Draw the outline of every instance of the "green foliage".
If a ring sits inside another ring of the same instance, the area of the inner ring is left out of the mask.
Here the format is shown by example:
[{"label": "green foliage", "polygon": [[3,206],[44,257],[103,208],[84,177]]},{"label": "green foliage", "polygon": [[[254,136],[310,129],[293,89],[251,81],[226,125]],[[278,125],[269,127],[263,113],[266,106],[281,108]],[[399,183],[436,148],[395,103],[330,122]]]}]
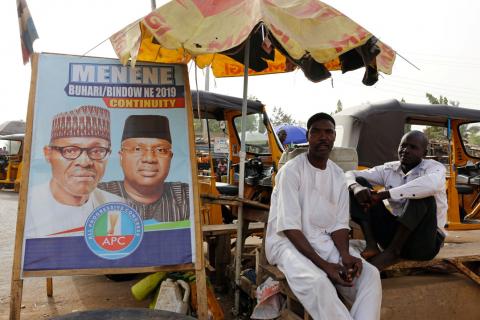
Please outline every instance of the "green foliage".
[{"label": "green foliage", "polygon": [[340,99],[337,101],[336,110],[333,112],[329,114],[332,115],[333,115],[342,111],[343,109],[343,105]]},{"label": "green foliage", "polygon": [[[208,122],[208,126],[210,133],[219,133],[223,132],[223,131],[220,126],[220,121],[215,120],[213,119],[209,119]],[[198,119],[194,119],[194,130],[196,135],[198,135],[202,134],[203,130],[203,124],[204,124],[203,120]]]},{"label": "green foliage", "polygon": [[283,111],[281,107],[274,107],[272,113],[269,117],[271,122],[274,127],[284,124],[296,124],[296,122],[291,115]]},{"label": "green foliage", "polygon": [[460,103],[457,101],[449,101],[448,98],[441,95],[438,98],[429,93],[426,93],[426,96],[428,100],[431,104],[439,104],[450,105],[455,107],[459,107]]},{"label": "green foliage", "polygon": [[447,141],[447,138],[444,132],[444,128],[443,127],[439,127],[429,126],[425,129],[424,128],[424,132],[428,138],[430,140]]},{"label": "green foliage", "polygon": [[[445,133],[445,128],[441,127],[427,127],[424,132],[430,140],[447,141],[447,137]],[[460,103],[457,101],[451,101],[446,97],[441,95],[437,97],[429,93],[426,93],[426,97],[431,104],[437,104],[448,105],[456,107],[459,107]],[[462,138],[465,134],[466,127],[460,128]]]},{"label": "green foliage", "polygon": [[468,137],[468,141],[469,145],[480,146],[480,136],[477,131],[477,133],[469,134]]},{"label": "green foliage", "polygon": [[[262,128],[264,127],[262,121],[262,115],[260,114],[251,114],[246,117],[246,131],[254,132],[259,131],[266,131]],[[234,119],[234,123],[237,131],[238,131],[239,135],[242,129],[242,118],[239,116]]]}]

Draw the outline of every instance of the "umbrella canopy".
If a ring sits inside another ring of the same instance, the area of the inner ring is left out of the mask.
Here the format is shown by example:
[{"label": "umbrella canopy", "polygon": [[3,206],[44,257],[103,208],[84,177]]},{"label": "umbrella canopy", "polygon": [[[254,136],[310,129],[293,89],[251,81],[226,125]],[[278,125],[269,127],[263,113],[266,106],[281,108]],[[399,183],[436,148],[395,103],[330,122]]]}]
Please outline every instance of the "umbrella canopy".
[{"label": "umbrella canopy", "polygon": [[260,74],[286,72],[299,68],[303,70],[307,78],[316,82],[329,78],[331,70],[339,70],[345,72],[365,66],[364,84],[371,85],[377,81],[379,71],[390,75],[395,58],[395,52],[365,29],[334,8],[318,0],[298,0],[294,1],[273,0],[176,0],[163,5],[143,18],[127,26],[113,35],[110,39],[116,53],[124,65],[131,59],[133,64],[137,60],[168,63],[185,63],[193,58],[199,67],[211,66],[216,77],[243,76],[244,49],[246,41],[250,42],[249,67],[249,74]]},{"label": "umbrella canopy", "polygon": [[283,143],[284,145],[291,144],[296,144],[305,143],[307,142],[306,133],[307,131],[304,127],[286,124],[278,126],[274,129],[278,136],[279,131],[283,130],[285,131],[287,135],[285,140]]},{"label": "umbrella canopy", "polygon": [[25,131],[26,125],[24,121],[7,121],[1,124],[0,125],[0,135],[8,135],[21,133],[25,133]]}]

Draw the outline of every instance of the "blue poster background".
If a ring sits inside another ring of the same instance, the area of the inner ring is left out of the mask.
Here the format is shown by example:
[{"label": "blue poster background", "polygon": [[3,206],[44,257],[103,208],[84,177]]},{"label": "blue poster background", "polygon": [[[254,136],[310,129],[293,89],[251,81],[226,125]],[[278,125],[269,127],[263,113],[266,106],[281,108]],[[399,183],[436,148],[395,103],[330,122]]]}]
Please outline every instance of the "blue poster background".
[{"label": "blue poster background", "polygon": [[[190,204],[190,227],[159,230],[145,233],[144,238],[136,251],[126,258],[115,261],[101,259],[89,251],[82,236],[41,238],[24,239],[23,270],[61,270],[68,269],[154,266],[182,264],[194,262],[193,195],[187,124],[186,106],[182,108],[107,108],[103,97],[70,96],[66,88],[71,81],[71,64],[84,64],[102,66],[121,65],[116,59],[98,58],[51,54],[40,54],[38,61],[31,150],[31,158],[29,176],[29,190],[36,186],[48,183],[51,177],[51,167],[44,157],[43,148],[49,144],[53,117],[60,112],[66,112],[85,105],[104,107],[110,111],[111,152],[102,182],[117,180],[123,180],[123,174],[118,153],[120,146],[125,119],[131,115],[161,115],[169,117],[173,156],[169,173],[166,182],[173,181],[183,182],[189,184]],[[172,67],[174,80],[177,96],[184,98],[185,94],[184,66],[176,65],[159,65]],[[26,228],[28,227],[30,218],[35,215],[41,215],[29,192],[27,196]],[[136,68],[144,66],[160,66],[157,64],[147,64],[137,63]],[[132,87],[142,87],[140,83]]]}]

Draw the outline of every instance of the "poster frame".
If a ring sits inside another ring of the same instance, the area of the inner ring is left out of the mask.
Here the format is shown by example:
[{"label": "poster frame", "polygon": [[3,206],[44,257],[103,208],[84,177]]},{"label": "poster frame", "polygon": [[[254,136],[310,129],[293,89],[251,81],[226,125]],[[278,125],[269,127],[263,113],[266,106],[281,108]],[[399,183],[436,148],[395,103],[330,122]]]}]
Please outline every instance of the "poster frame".
[{"label": "poster frame", "polygon": [[200,202],[198,186],[198,180],[197,163],[195,155],[195,150],[193,124],[193,111],[187,66],[183,64],[167,64],[180,66],[184,80],[185,103],[188,135],[188,142],[190,158],[194,221],[193,226],[194,230],[195,262],[186,264],[177,265],[123,268],[101,268],[79,269],[22,271],[22,261],[27,204],[27,200],[30,171],[33,124],[35,113],[35,100],[37,89],[38,64],[41,53],[34,53],[30,62],[32,67],[26,124],[26,132],[24,142],[23,158],[24,166],[22,173],[19,197],[12,269],[10,304],[10,320],[20,320],[23,285],[23,278],[34,277],[47,277],[47,296],[53,295],[52,277],[57,276],[98,275],[128,273],[144,273],[160,271],[195,271],[196,278],[198,309],[198,319],[208,319],[207,294],[205,264],[203,252],[203,238],[200,214]]}]

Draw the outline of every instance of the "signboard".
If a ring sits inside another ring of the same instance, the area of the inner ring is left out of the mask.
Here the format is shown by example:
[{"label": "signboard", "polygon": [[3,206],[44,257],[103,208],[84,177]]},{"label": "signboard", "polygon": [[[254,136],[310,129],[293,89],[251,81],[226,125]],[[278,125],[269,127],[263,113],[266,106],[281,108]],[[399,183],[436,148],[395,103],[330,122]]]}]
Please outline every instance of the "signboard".
[{"label": "signboard", "polygon": [[229,152],[228,138],[224,137],[215,137],[214,142],[214,152],[217,153],[221,153],[228,154]]},{"label": "signboard", "polygon": [[24,166],[19,204],[11,289],[10,319],[19,319],[23,284],[22,277],[47,276],[47,295],[53,295],[52,276],[61,275],[130,273],[164,270],[195,270],[199,318],[207,319],[206,284],[203,258],[195,157],[191,157],[194,151],[193,118],[186,65],[138,63],[135,68],[124,66],[114,59],[85,57],[51,54],[34,54],[32,64],[32,84],[30,93],[24,154]]},{"label": "signboard", "polygon": [[139,64],[134,68],[127,67],[112,59],[82,57],[48,54],[41,54],[38,60],[29,172],[22,266],[22,271],[146,267],[195,263],[192,177],[185,97],[184,65]]}]

